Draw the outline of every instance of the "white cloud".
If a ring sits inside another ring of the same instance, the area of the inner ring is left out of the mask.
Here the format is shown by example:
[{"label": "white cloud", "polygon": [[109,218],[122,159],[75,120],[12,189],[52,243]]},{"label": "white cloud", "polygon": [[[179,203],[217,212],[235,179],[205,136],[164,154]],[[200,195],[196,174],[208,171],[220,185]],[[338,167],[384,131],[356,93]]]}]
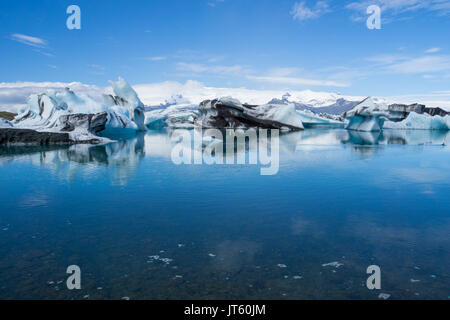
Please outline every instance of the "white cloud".
[{"label": "white cloud", "polygon": [[371,5],[377,5],[381,8],[383,15],[386,15],[390,17],[394,16],[398,14],[407,13],[411,13],[420,10],[425,10],[437,13],[443,15],[450,13],[450,0],[363,0],[361,1],[355,1],[350,3],[345,7],[348,9],[354,10],[362,15],[366,15],[366,9]]},{"label": "white cloud", "polygon": [[450,56],[444,55],[434,55],[432,56],[424,56],[407,60],[389,65],[387,69],[397,73],[406,74],[434,73],[438,72],[449,71],[450,69]]},{"label": "white cloud", "polygon": [[208,5],[211,7],[216,7],[216,5],[219,5],[217,4],[225,2],[225,0],[214,0],[209,2],[208,1]]},{"label": "white cloud", "polygon": [[249,70],[242,66],[238,65],[229,66],[213,65],[208,65],[192,63],[178,62],[176,68],[180,71],[189,72],[197,74],[204,73],[208,73],[214,75],[228,75],[241,76],[249,72]]},{"label": "white cloud", "polygon": [[397,74],[422,74],[423,77],[425,74],[427,79],[434,75],[442,75],[450,71],[450,55],[436,54],[441,49],[437,48],[433,48],[426,51],[430,54],[415,57],[395,54],[385,54],[366,58],[367,61],[375,63],[370,68],[375,73],[385,72]]},{"label": "white cloud", "polygon": [[294,86],[312,86],[335,87],[349,87],[350,85],[349,83],[333,81],[331,80],[320,80],[301,78],[296,77],[276,76],[248,76],[247,78],[250,80],[275,84],[280,84]]},{"label": "white cloud", "polygon": [[311,19],[315,19],[331,11],[327,2],[325,1],[317,1],[314,7],[308,7],[305,1],[301,2],[296,2],[293,7],[290,13],[293,17],[294,20],[302,21]]},{"label": "white cloud", "polygon": [[167,59],[167,57],[163,56],[154,56],[156,57],[151,57],[147,58],[148,60],[153,61],[162,61]]},{"label": "white cloud", "polygon": [[431,48],[425,51],[425,53],[436,53],[441,51],[441,48],[437,47],[433,47],[435,48]]},{"label": "white cloud", "polygon": [[25,44],[29,46],[40,48],[43,48],[47,46],[47,41],[43,39],[36,37],[20,34],[16,33],[11,35],[11,39],[18,42]]}]

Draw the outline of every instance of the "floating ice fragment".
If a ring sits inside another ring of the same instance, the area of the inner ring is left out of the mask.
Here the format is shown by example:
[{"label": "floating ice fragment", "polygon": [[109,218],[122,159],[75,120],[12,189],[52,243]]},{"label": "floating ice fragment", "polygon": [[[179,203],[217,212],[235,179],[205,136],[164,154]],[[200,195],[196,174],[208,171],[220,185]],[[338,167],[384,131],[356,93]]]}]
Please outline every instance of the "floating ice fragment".
[{"label": "floating ice fragment", "polygon": [[303,278],[302,276],[296,275],[297,276],[293,276],[294,281],[295,280],[299,280]]},{"label": "floating ice fragment", "polygon": [[391,295],[386,293],[380,293],[378,296],[379,299],[383,299],[385,300],[389,299]]},{"label": "floating ice fragment", "polygon": [[165,262],[163,263],[170,264],[173,260],[174,259],[165,258],[161,258],[160,261]]},{"label": "floating ice fragment", "polygon": [[207,254],[211,257],[216,257],[216,255],[211,253]]},{"label": "floating ice fragment", "polygon": [[337,262],[332,262],[324,264],[321,265],[324,267],[333,267],[338,268],[342,266],[343,264],[336,261]]},{"label": "floating ice fragment", "polygon": [[410,282],[413,283],[420,282],[420,280],[414,279],[410,279]]},{"label": "floating ice fragment", "polygon": [[126,296],[124,297],[122,297],[121,300],[126,300],[126,301],[130,300],[130,298]]},{"label": "floating ice fragment", "polygon": [[287,268],[287,265],[283,264],[278,264],[276,265],[280,268]]}]

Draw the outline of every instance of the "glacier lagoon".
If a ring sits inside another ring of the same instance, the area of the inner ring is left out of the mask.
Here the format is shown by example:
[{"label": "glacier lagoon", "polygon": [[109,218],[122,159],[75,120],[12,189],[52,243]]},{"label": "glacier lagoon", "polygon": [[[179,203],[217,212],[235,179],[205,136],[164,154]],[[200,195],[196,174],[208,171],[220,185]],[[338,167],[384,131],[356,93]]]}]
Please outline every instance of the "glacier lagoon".
[{"label": "glacier lagoon", "polygon": [[[0,299],[205,299],[378,299],[381,293],[390,295],[390,299],[448,299],[450,292],[450,199],[448,195],[450,184],[450,134],[446,131],[404,130],[386,130],[377,133],[348,131],[341,129],[309,129],[280,136],[280,163],[278,175],[261,177],[259,167],[252,165],[175,165],[171,160],[171,135],[165,131],[152,131],[102,146],[75,145],[70,147],[0,147]],[[69,291],[66,286],[66,268],[76,264],[81,267],[82,290]],[[368,290],[366,268],[371,265],[380,265],[382,290]]]}]

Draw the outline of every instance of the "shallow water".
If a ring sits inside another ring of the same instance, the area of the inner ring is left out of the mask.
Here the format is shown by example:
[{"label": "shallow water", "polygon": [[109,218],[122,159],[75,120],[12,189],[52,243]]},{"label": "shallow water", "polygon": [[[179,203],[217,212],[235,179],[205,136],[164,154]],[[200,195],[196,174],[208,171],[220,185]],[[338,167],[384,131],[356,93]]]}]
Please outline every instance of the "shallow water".
[{"label": "shallow water", "polygon": [[[434,131],[386,131],[382,134],[348,132],[344,130],[310,129],[280,137],[280,163],[278,175],[261,176],[259,165],[175,165],[170,157],[173,144],[167,132],[154,132],[104,146],[73,146],[69,148],[0,148],[0,299],[6,299],[151,299],[377,299],[380,293],[390,294],[392,299],[448,299],[450,292],[450,148],[450,133]],[[69,291],[65,285],[68,265],[79,265],[82,272],[82,290]],[[371,291],[366,288],[366,270],[369,265],[381,266],[382,289]],[[332,262],[339,262],[340,266],[322,266]]]}]

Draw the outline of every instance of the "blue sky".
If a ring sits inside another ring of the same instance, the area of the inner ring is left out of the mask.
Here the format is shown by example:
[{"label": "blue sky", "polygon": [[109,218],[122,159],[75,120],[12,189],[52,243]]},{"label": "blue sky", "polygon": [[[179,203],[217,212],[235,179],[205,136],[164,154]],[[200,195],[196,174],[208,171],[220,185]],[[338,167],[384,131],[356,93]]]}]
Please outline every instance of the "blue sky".
[{"label": "blue sky", "polygon": [[[33,81],[80,82],[104,86],[108,80],[122,76],[132,84],[177,81],[198,80],[209,86],[228,87],[245,87],[255,89],[271,89],[331,91],[354,95],[400,95],[433,93],[450,90],[450,0],[350,0],[299,1],[277,0],[97,0],[93,1],[77,0],[1,0],[0,5],[0,82]],[[378,4],[382,10],[382,30],[369,30],[366,26],[366,7],[371,4]],[[82,30],[68,30],[66,8],[74,3],[81,8]]]}]

